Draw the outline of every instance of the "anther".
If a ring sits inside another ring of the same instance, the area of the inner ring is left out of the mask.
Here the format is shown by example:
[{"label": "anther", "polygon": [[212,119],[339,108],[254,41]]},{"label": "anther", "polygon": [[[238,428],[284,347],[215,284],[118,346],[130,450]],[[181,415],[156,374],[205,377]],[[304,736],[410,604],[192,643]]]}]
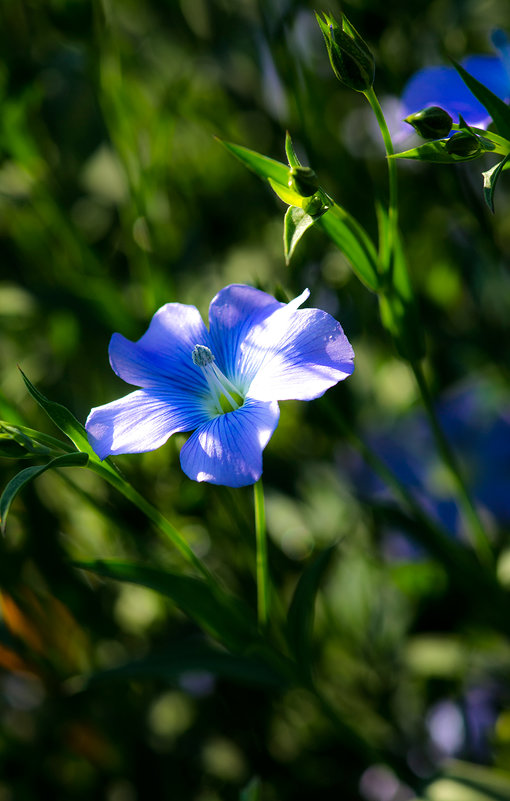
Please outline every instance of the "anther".
[{"label": "anther", "polygon": [[201,367],[205,367],[212,363],[215,359],[214,355],[208,347],[203,345],[197,344],[192,352],[192,357],[193,363],[197,366]]}]

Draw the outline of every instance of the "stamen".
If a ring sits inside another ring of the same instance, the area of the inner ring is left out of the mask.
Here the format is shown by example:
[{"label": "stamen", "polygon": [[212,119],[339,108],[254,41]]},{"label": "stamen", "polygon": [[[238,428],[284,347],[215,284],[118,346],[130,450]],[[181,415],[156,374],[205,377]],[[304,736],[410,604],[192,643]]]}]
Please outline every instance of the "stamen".
[{"label": "stamen", "polygon": [[[244,403],[244,398],[240,396],[238,390],[232,383],[222,372],[215,363],[215,358],[211,350],[206,346],[197,344],[192,351],[192,360],[195,365],[201,368],[208,385],[216,411],[220,414],[236,410]],[[239,399],[239,404],[235,398]]]},{"label": "stamen", "polygon": [[203,368],[212,363],[216,359],[208,347],[203,345],[197,344],[192,352],[192,360],[195,365]]}]

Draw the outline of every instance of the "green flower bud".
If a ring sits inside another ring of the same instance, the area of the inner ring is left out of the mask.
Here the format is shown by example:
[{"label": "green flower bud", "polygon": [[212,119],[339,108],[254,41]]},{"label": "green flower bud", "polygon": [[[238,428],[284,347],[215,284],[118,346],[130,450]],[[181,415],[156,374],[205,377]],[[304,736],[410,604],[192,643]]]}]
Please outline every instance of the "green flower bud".
[{"label": "green flower bud", "polygon": [[324,13],[324,20],[316,14],[317,20],[323,34],[332,68],[337,78],[347,86],[359,92],[366,92],[373,86],[375,72],[375,64],[373,56],[363,39],[343,14],[341,28],[334,18]]},{"label": "green flower bud", "polygon": [[446,151],[451,155],[455,155],[463,157],[475,157],[481,154],[484,150],[483,146],[479,139],[479,137],[466,131],[460,131],[455,134],[446,142],[445,147]]},{"label": "green flower bud", "polygon": [[290,168],[289,175],[288,186],[302,197],[310,197],[318,190],[319,186],[316,174],[311,167],[295,166]]},{"label": "green flower bud", "polygon": [[412,114],[405,118],[404,121],[411,125],[419,135],[426,139],[436,139],[445,138],[451,131],[453,121],[451,116],[444,110],[437,106],[433,106]]}]

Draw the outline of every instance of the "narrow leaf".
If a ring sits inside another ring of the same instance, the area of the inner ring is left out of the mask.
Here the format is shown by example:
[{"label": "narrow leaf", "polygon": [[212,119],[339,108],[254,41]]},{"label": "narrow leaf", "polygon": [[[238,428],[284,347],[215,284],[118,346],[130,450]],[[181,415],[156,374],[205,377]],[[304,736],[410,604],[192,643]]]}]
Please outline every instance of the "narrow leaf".
[{"label": "narrow leaf", "polygon": [[41,466],[35,466],[26,468],[19,473],[9,482],[0,498],[0,519],[2,531],[5,530],[7,516],[12,502],[21,489],[28,483],[49,469],[64,467],[82,467],[86,465],[88,461],[87,454],[75,452],[71,454],[66,454],[57,457],[46,464]]},{"label": "narrow leaf", "polygon": [[473,154],[465,155],[460,155],[448,152],[447,145],[450,140],[436,140],[427,142],[409,150],[395,154],[389,158],[394,158],[418,160],[430,163],[449,164],[470,161],[483,155],[484,150],[483,146],[480,151]]},{"label": "narrow leaf", "polygon": [[329,563],[336,546],[333,546],[322,552],[319,556],[303,573],[298,583],[292,599],[287,618],[287,638],[298,665],[308,676],[310,672],[311,656],[311,644],[316,596],[319,588],[320,582]]},{"label": "narrow leaf", "polygon": [[288,131],[286,133],[285,148],[288,161],[290,167],[294,167],[301,166],[300,162],[295,152],[293,145],[292,140]]},{"label": "narrow leaf", "polygon": [[[336,204],[332,203],[327,213],[321,216],[317,224],[344,253],[350,262],[357,277],[372,291],[377,291],[379,284],[377,269],[378,261],[377,253],[372,241],[362,226],[347,212]],[[275,192],[289,205],[302,206],[305,200],[288,188],[289,168],[285,165],[241,146],[219,140],[222,145],[259,176],[269,181]]]},{"label": "narrow leaf", "polygon": [[247,686],[260,686],[276,690],[286,687],[286,678],[264,661],[255,656],[249,657],[234,655],[204,643],[196,642],[193,643],[182,643],[173,647],[171,651],[152,655],[141,660],[134,661],[116,668],[92,675],[88,680],[88,684],[107,679],[156,677],[173,681],[177,680],[185,672],[206,672]]},{"label": "narrow leaf", "polygon": [[289,168],[282,163],[260,154],[250,149],[221,140],[218,140],[224,147],[241,161],[246,166],[262,178],[267,179],[271,179],[277,183],[287,185],[289,177]]},{"label": "narrow leaf", "polygon": [[483,179],[483,184],[484,198],[490,210],[494,213],[494,192],[496,185],[501,173],[510,159],[510,154],[487,171],[482,173]]},{"label": "narrow leaf", "polygon": [[453,65],[468,88],[486,109],[496,126],[500,134],[507,139],[510,139],[510,109],[508,105],[490,90],[468,72],[459,64],[453,61]]},{"label": "narrow leaf", "polygon": [[115,561],[98,560],[90,562],[76,562],[75,566],[110,579],[137,584],[154,590],[171,599],[179,608],[212,636],[230,648],[238,650],[254,642],[257,638],[256,624],[251,612],[239,599],[218,589],[214,589],[201,579],[162,571],[141,565]]},{"label": "narrow leaf", "polygon": [[0,420],[0,456],[15,458],[29,458],[36,455],[41,456],[50,456],[53,451],[61,451],[74,452],[74,448],[63,443],[58,440],[23,426],[15,425]]},{"label": "narrow leaf", "polygon": [[377,269],[378,261],[377,252],[371,239],[361,225],[343,208],[334,203],[326,214],[317,221],[317,225],[323,230],[340,250],[344,253],[357,277],[371,290],[377,292],[380,285],[380,280]]},{"label": "narrow leaf", "polygon": [[384,288],[379,294],[381,320],[386,329],[390,332],[397,348],[402,357],[412,362],[421,359],[425,352],[425,346],[422,326],[416,300],[411,283],[400,236],[396,237],[391,261],[387,266],[387,271],[389,278]]},{"label": "narrow leaf", "polygon": [[20,370],[22,376],[28,391],[50,418],[55,425],[71,440],[78,450],[88,454],[92,458],[97,461],[98,458],[89,444],[86,431],[84,427],[66,407],[47,398],[32,384],[24,373]]},{"label": "narrow leaf", "polygon": [[287,266],[299,241],[308,228],[314,224],[314,218],[307,214],[304,209],[293,206],[289,206],[285,215],[284,222],[284,232],[283,234],[285,259]]},{"label": "narrow leaf", "polygon": [[286,185],[280,184],[270,179],[268,179],[269,184],[277,196],[285,203],[291,206],[303,207],[303,203],[310,200],[309,198],[305,198],[297,194],[297,192]]}]

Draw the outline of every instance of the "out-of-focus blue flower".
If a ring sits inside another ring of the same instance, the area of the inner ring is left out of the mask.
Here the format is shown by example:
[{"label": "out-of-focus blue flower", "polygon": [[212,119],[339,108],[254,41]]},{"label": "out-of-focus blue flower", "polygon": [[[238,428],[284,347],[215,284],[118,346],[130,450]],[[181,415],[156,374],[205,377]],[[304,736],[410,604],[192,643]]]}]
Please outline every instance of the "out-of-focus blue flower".
[{"label": "out-of-focus blue flower", "polygon": [[272,296],[247,285],[230,285],[219,292],[209,306],[209,331],[195,307],[176,303],[168,303],[156,312],[146,333],[136,343],[114,333],[108,351],[112,368],[124,381],[141,388],[118,400],[92,409],[86,423],[89,441],[100,458],[115,454],[148,452],[162,446],[173,433],[194,431],[181,450],[181,468],[191,479],[236,487],[255,483],[262,473],[262,452],[278,424],[280,399],[312,400],[353,372],[353,351],[339,323],[327,313],[317,309],[298,309],[309,296],[308,289],[288,304],[279,303]]},{"label": "out-of-focus blue flower", "polygon": [[[403,90],[402,99],[404,117],[431,106],[438,106],[446,111],[456,120],[460,114],[469,125],[485,128],[490,121],[487,111],[465,85],[453,66],[434,66],[425,68],[412,75]],[[461,64],[467,71],[499,97],[507,102],[510,98],[510,71],[509,46],[505,35],[500,31],[496,31],[491,38],[500,55],[473,55],[464,59]]]},{"label": "out-of-focus blue flower", "polygon": [[[507,399],[501,397],[498,389],[486,381],[479,380],[457,390],[439,403],[437,409],[441,424],[460,461],[470,489],[476,502],[495,523],[504,526],[510,524],[510,418],[507,407]],[[426,512],[439,522],[455,536],[460,535],[461,522],[452,490],[445,487],[444,476],[428,421],[423,413],[414,413],[390,428],[373,429],[366,434],[369,444],[410,491]],[[387,499],[393,495],[378,477],[363,463],[357,462],[350,465],[350,475],[356,486],[361,487],[364,495],[376,499]]]}]

